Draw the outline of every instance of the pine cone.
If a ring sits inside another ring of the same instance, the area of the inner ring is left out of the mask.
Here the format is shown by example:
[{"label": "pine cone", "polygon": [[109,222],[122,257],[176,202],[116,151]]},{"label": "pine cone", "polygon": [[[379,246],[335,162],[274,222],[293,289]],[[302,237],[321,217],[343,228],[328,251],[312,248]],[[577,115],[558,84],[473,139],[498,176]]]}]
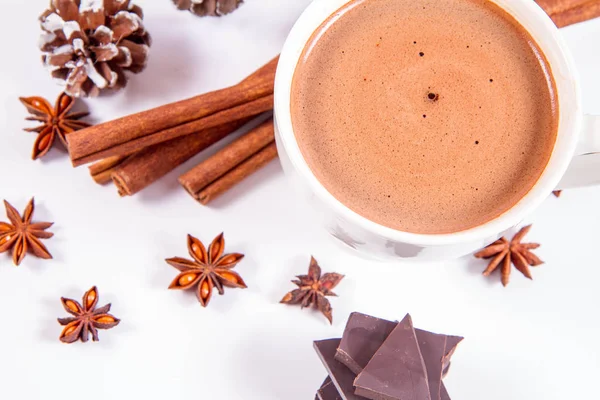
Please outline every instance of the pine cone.
[{"label": "pine cone", "polygon": [[42,60],[51,71],[53,77],[66,82],[65,92],[73,97],[96,96],[104,89],[119,89],[125,86],[127,81],[124,71],[141,72],[146,66],[151,40],[143,25],[143,14],[141,8],[132,4],[130,0],[51,0],[50,8],[41,15],[40,20],[43,33],[40,39],[40,47],[43,53]]},{"label": "pine cone", "polygon": [[240,6],[243,0],[172,0],[179,10],[187,10],[199,16],[221,16],[232,12]]}]

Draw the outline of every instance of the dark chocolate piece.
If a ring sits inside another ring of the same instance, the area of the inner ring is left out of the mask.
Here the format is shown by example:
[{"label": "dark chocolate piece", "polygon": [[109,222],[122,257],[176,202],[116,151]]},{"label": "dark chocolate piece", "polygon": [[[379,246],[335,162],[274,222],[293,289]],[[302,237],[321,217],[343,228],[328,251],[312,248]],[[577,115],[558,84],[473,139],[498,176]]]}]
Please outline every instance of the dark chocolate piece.
[{"label": "dark chocolate piece", "polygon": [[444,354],[443,365],[444,363],[444,376],[446,375],[450,366],[450,360],[456,349],[458,345],[464,338],[459,336],[447,336],[446,347]]},{"label": "dark chocolate piece", "polygon": [[447,336],[433,333],[421,330],[415,329],[417,339],[426,368],[427,375],[431,399],[436,400],[440,399],[440,394],[442,382],[443,364],[443,358],[445,354]]},{"label": "dark chocolate piece", "polygon": [[343,364],[336,360],[335,359],[335,354],[340,342],[340,339],[327,339],[329,340],[315,341],[313,346],[326,369],[339,394],[343,400],[365,400],[356,394],[355,395],[354,382],[356,375]]},{"label": "dark chocolate piece", "polygon": [[316,400],[343,400],[339,394],[335,386],[330,377],[327,377],[321,386],[321,388],[317,391],[317,395]]},{"label": "dark chocolate piece", "polygon": [[410,315],[407,314],[403,320],[396,326],[363,370],[357,377],[354,382],[356,394],[374,400],[431,400],[425,364],[419,346]]},{"label": "dark chocolate piece", "polygon": [[[350,315],[341,341],[335,357],[354,372],[359,374],[398,323],[374,317],[360,313],[355,312]],[[423,355],[430,384],[430,394],[433,400],[440,400],[441,392],[439,371],[442,362],[442,378],[447,375],[450,365],[450,359],[459,343],[464,339],[462,337],[454,336],[438,335],[418,329],[415,330],[419,343],[435,339],[437,352],[428,351],[428,356]],[[441,341],[445,339],[446,343],[444,348]],[[424,353],[423,345],[420,352]]]},{"label": "dark chocolate piece", "polygon": [[[336,353],[335,358],[352,370],[355,374],[359,374],[398,323],[370,316],[362,313],[355,312],[350,315],[339,347]],[[447,343],[443,361],[444,376],[447,374],[451,358],[457,346],[464,338],[456,336],[447,336]],[[417,335],[422,330],[416,329]]]},{"label": "dark chocolate piece", "polygon": [[320,389],[321,389],[329,385],[330,384],[332,384],[331,378],[328,375],[322,383],[320,387]]},{"label": "dark chocolate piece", "polygon": [[447,336],[445,354],[443,360],[443,369],[442,378],[445,378],[448,374],[451,364],[450,360],[455,351],[457,346],[464,338],[457,336]]},{"label": "dark chocolate piece", "polygon": [[360,313],[355,312],[350,315],[342,338],[338,349],[335,356],[336,360],[340,361],[356,374],[359,374],[368,363],[376,352],[398,323],[374,317]]},{"label": "dark chocolate piece", "polygon": [[[445,354],[443,360],[443,366],[442,379],[448,374],[451,363],[450,364],[450,359],[454,353],[458,344],[465,338],[457,336],[447,336],[446,341]],[[445,386],[442,381],[440,389],[440,400],[451,400]]]},{"label": "dark chocolate piece", "polygon": [[444,384],[442,382],[441,389],[441,400],[451,400],[449,395]]}]

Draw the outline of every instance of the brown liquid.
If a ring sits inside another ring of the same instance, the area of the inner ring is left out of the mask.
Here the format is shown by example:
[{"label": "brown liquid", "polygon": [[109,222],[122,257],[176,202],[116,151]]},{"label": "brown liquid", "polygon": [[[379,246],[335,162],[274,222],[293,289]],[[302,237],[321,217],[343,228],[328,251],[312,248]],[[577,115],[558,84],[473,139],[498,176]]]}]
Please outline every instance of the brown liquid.
[{"label": "brown liquid", "polygon": [[549,161],[557,135],[558,106],[549,67],[539,48],[522,26],[497,6],[487,0],[355,0],[337,12],[316,31],[306,48],[296,69],[292,87],[291,108],[293,127],[303,156],[316,177],[332,195],[351,209],[374,222],[399,230],[417,233],[451,233],[481,225],[509,210],[533,187]]}]

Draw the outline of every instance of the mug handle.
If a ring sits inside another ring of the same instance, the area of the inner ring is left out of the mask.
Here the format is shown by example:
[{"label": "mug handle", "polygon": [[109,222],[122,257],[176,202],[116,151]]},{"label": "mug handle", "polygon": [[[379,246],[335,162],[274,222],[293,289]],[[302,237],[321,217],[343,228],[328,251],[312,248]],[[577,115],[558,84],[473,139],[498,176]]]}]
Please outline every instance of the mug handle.
[{"label": "mug handle", "polygon": [[557,190],[596,185],[600,184],[600,116],[592,115],[584,115],[582,131],[579,143],[575,153],[576,154],[559,184]]}]

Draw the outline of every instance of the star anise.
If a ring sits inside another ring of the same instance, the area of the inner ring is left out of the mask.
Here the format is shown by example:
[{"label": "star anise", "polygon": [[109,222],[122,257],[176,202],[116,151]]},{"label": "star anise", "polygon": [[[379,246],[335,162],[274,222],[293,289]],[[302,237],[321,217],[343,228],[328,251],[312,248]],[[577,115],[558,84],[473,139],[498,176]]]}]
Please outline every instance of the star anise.
[{"label": "star anise", "polygon": [[84,294],[81,304],[75,300],[62,297],[61,301],[65,310],[75,317],[63,318],[58,318],[58,322],[63,326],[65,326],[59,338],[63,343],[72,343],[78,340],[86,343],[91,332],[93,341],[99,341],[98,334],[98,329],[110,329],[118,325],[120,320],[109,313],[111,304],[95,309],[98,302],[98,289],[94,286]]},{"label": "star anise", "polygon": [[241,276],[232,270],[242,259],[244,255],[238,253],[224,254],[225,241],[222,233],[212,241],[207,250],[201,241],[188,234],[188,251],[194,261],[176,257],[165,261],[182,272],[174,279],[169,288],[185,290],[194,288],[199,301],[203,307],[207,306],[211,298],[213,289],[215,286],[220,295],[224,295],[224,287],[237,288],[248,288]]},{"label": "star anise", "polygon": [[66,149],[67,147],[65,135],[77,130],[90,126],[90,124],[78,120],[90,114],[86,112],[69,113],[75,102],[72,97],[62,92],[56,101],[54,108],[46,99],[39,97],[31,97],[25,98],[21,97],[20,100],[32,116],[25,118],[28,120],[41,122],[40,126],[33,128],[26,128],[25,131],[39,133],[34,145],[32,155],[32,159],[37,159],[45,155],[53,145],[57,135]]},{"label": "star anise", "polygon": [[538,266],[544,263],[530,251],[538,248],[540,245],[536,243],[520,243],[531,228],[531,224],[520,230],[513,238],[510,242],[504,237],[503,237],[475,254],[474,257],[487,259],[494,257],[482,275],[488,276],[497,269],[502,262],[501,273],[501,280],[504,287],[508,284],[511,271],[511,262],[527,279],[533,279],[529,267],[530,266]]},{"label": "star anise", "polygon": [[45,259],[52,259],[51,255],[45,246],[39,239],[47,239],[52,237],[53,233],[45,231],[54,223],[44,222],[31,223],[35,207],[33,197],[29,202],[25,209],[23,218],[11,204],[4,200],[5,210],[10,223],[0,222],[0,253],[7,252],[12,248],[13,252],[12,255],[13,263],[18,266],[24,258],[28,250],[36,256]]},{"label": "star anise", "polygon": [[298,275],[296,280],[291,281],[300,288],[292,291],[286,294],[280,302],[284,304],[300,304],[302,308],[309,307],[313,307],[321,312],[332,324],[332,308],[329,301],[325,296],[338,296],[332,291],[345,276],[337,273],[329,273],[321,274],[321,269],[314,257],[311,257],[308,273],[308,275]]}]

